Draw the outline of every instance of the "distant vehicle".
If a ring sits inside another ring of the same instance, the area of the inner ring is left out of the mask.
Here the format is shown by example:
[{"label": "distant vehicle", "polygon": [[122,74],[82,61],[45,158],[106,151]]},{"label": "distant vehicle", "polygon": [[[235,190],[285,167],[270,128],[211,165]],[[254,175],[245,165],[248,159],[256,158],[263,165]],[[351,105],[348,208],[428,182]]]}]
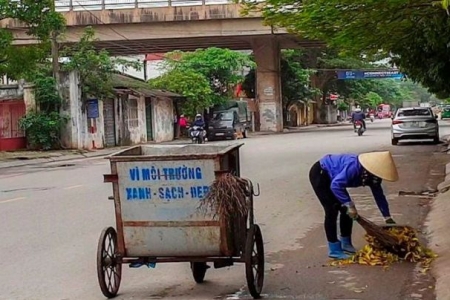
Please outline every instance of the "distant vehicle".
[{"label": "distant vehicle", "polygon": [[355,120],[355,127],[357,131],[358,136],[362,136],[364,132],[365,131],[363,127],[363,123],[361,121],[357,120],[356,122]]},{"label": "distant vehicle", "polygon": [[251,117],[247,102],[238,100],[230,100],[223,104],[214,106],[211,110],[211,117],[208,130],[208,140],[226,139],[230,138],[233,139],[237,139],[239,133],[242,137],[247,138],[251,123]]},{"label": "distant vehicle", "polygon": [[421,106],[419,102],[420,101],[414,101],[408,100],[410,101],[403,101],[402,103],[402,107],[405,108],[413,107],[417,107]]},{"label": "distant vehicle", "polygon": [[390,105],[386,104],[379,104],[377,108],[377,114],[379,117],[382,116],[382,118],[391,118],[392,114]]},{"label": "distant vehicle", "polygon": [[437,117],[433,112],[431,108],[425,107],[414,107],[412,108],[399,108],[392,119],[391,133],[392,145],[397,145],[400,140],[432,139],[435,144],[439,143],[439,127]]},{"label": "distant vehicle", "polygon": [[441,113],[441,120],[443,119],[450,118],[450,106],[448,105],[444,106],[443,107]]},{"label": "distant vehicle", "polygon": [[196,144],[203,144],[204,142],[204,129],[201,127],[197,126],[193,126],[190,132],[191,138],[193,143]]}]

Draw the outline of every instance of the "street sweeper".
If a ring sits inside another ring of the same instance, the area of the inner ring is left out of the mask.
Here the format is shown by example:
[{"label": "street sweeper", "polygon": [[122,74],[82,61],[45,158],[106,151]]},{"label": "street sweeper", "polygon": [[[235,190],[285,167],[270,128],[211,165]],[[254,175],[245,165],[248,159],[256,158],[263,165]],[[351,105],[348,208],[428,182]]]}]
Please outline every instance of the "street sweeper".
[{"label": "street sweeper", "polygon": [[[384,151],[382,152],[374,152],[359,154],[330,154],[325,156],[318,161],[311,167],[309,175],[311,184],[325,212],[325,217],[324,226],[329,249],[329,257],[335,259],[347,259],[356,252],[352,244],[351,233],[352,235],[353,220],[358,219],[358,214],[355,204],[348,193],[347,188],[355,188],[365,186],[370,187],[374,198],[379,209],[387,224],[396,224],[391,216],[388,202],[381,186],[382,180],[391,181],[398,181],[398,172],[390,151]],[[337,218],[340,213],[340,231],[341,235],[339,240],[337,233]]]}]

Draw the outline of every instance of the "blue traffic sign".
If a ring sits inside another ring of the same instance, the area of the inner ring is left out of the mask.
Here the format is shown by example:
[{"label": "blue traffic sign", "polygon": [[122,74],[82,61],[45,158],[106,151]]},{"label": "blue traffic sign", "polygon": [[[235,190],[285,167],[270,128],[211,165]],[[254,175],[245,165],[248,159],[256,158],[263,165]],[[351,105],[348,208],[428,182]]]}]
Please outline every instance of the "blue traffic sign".
[{"label": "blue traffic sign", "polygon": [[99,110],[98,99],[91,99],[87,101],[87,117],[91,119],[94,119],[99,118]]},{"label": "blue traffic sign", "polygon": [[367,79],[401,79],[405,76],[404,75],[398,71],[353,71],[350,70],[346,71],[337,71],[338,79],[346,80]]}]

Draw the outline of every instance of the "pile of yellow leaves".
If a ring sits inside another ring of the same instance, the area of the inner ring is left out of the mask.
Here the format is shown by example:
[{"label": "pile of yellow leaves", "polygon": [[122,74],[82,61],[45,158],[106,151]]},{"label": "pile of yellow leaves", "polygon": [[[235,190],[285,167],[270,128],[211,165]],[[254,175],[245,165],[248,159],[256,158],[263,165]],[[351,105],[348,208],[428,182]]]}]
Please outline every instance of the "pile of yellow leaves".
[{"label": "pile of yellow leaves", "polygon": [[398,239],[398,245],[390,249],[386,249],[377,239],[367,234],[366,233],[365,238],[368,243],[352,257],[346,260],[338,260],[330,262],[332,266],[337,266],[351,264],[357,264],[375,266],[387,266],[395,262],[403,261],[412,262],[420,262],[422,267],[422,272],[427,272],[432,261],[437,256],[429,249],[421,245],[415,231],[410,227],[389,227],[385,229]]}]

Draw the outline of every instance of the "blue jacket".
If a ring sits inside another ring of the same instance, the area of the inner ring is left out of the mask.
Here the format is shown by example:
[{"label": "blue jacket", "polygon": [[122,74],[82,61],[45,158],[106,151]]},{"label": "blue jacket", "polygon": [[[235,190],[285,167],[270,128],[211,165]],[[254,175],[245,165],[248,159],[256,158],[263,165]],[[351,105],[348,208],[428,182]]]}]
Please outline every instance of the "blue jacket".
[{"label": "blue jacket", "polygon": [[352,121],[363,120],[365,119],[365,115],[362,111],[360,112],[354,112],[352,115]]},{"label": "blue jacket", "polygon": [[204,127],[205,125],[205,121],[204,123],[203,119],[197,119],[199,120],[195,120],[193,123],[193,126]]},{"label": "blue jacket", "polygon": [[[357,154],[341,154],[339,155],[327,155],[320,160],[320,164],[323,170],[327,172],[331,180],[331,189],[335,196],[342,204],[347,205],[353,204],[347,189],[348,188],[362,187],[362,176],[363,168],[359,162]],[[379,209],[384,218],[390,216],[389,206],[380,183],[380,185],[374,185],[370,186],[373,195]]]}]

